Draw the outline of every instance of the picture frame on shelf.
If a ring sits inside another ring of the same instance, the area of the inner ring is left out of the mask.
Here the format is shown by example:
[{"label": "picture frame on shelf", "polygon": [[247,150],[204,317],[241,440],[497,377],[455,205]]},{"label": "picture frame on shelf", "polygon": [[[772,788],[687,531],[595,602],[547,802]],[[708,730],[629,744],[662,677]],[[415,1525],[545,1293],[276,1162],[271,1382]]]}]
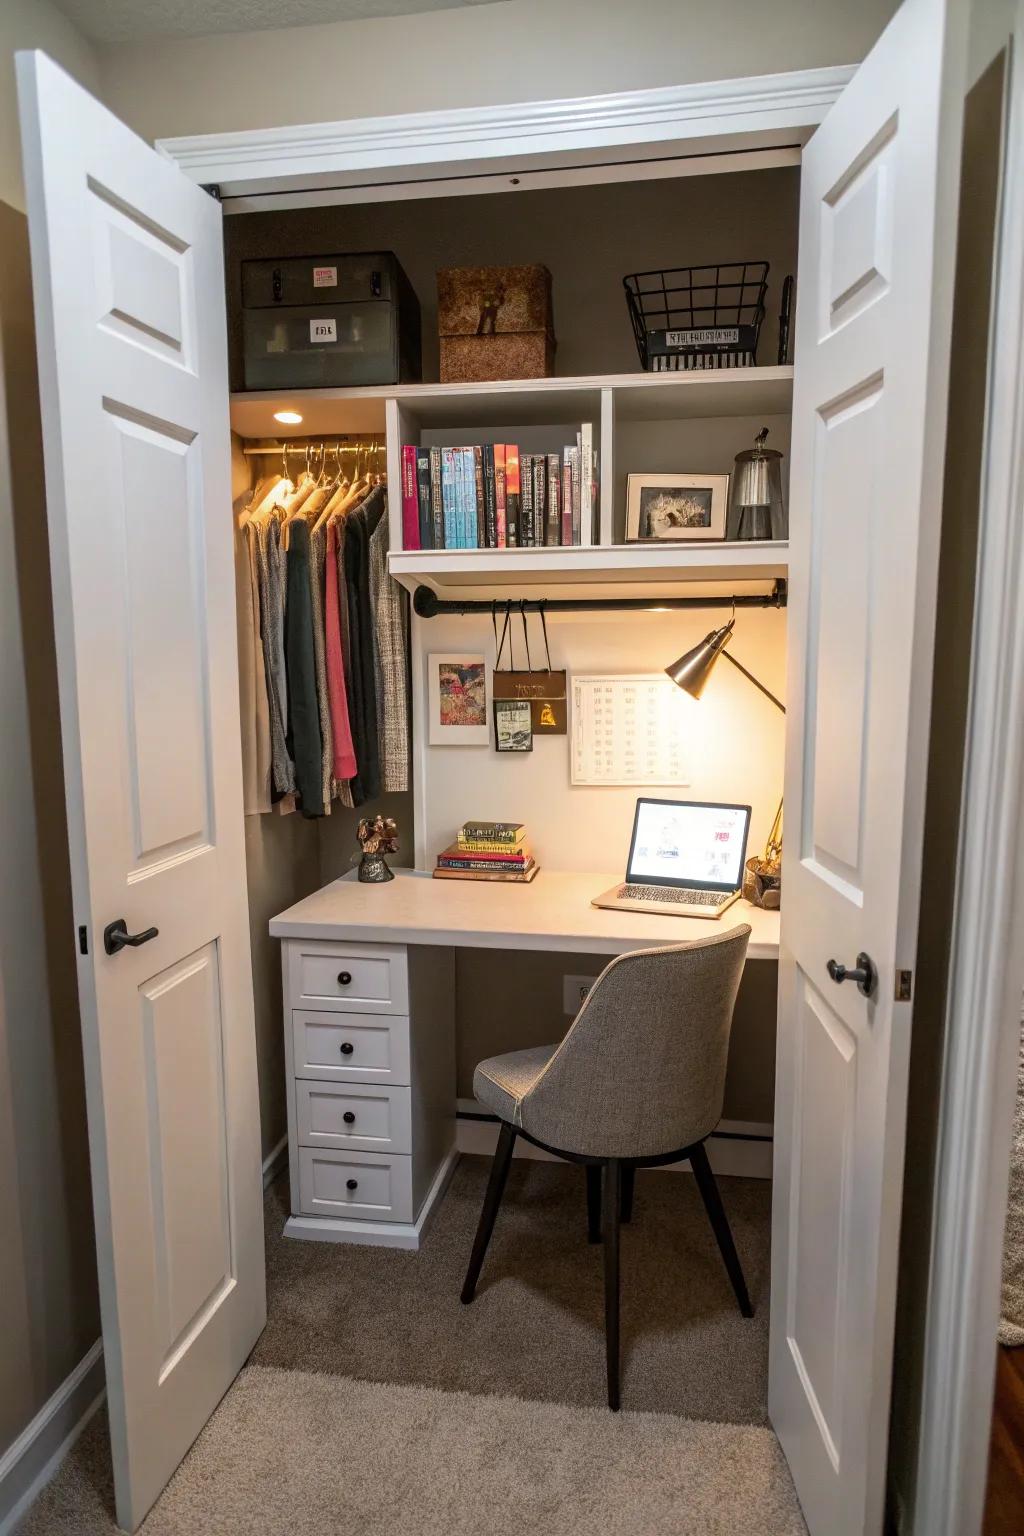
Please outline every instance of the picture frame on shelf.
[{"label": "picture frame on shelf", "polygon": [[428,678],[429,740],[431,746],[489,746],[491,737],[491,687],[489,669],[485,656],[481,652],[433,653],[427,656]]},{"label": "picture frame on shelf", "polygon": [[626,520],[626,543],[679,542],[721,540],[725,539],[729,481],[729,474],[667,473],[630,473],[627,477]]}]

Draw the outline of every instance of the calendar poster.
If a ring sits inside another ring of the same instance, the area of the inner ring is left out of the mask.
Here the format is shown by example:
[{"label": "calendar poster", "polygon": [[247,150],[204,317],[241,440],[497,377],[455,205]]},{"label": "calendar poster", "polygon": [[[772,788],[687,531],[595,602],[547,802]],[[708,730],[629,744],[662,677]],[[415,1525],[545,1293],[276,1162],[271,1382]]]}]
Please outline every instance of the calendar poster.
[{"label": "calendar poster", "polygon": [[665,674],[578,676],[572,678],[572,783],[582,785],[688,786],[692,779],[696,746],[692,705],[679,688]]}]

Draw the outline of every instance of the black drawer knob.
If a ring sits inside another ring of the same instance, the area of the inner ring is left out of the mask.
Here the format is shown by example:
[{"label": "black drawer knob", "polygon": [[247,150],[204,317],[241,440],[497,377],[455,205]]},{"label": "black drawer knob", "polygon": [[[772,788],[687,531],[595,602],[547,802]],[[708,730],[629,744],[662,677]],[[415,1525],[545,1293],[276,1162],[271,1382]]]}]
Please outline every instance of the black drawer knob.
[{"label": "black drawer knob", "polygon": [[349,1125],[354,1124],[356,1118],[354,1112],[350,1111],[346,1111],[343,1115],[343,1122]]},{"label": "black drawer knob", "polygon": [[347,1056],[353,1054],[354,1047],[352,1043],[348,1041],[341,1042],[340,1048],[341,1054]]},{"label": "black drawer knob", "polygon": [[350,1191],[355,1191],[358,1187],[358,1181],[353,1178],[349,1178],[346,1182],[346,1188]]},{"label": "black drawer knob", "polygon": [[352,980],[351,973],[343,971],[338,974],[338,984],[341,986],[346,986],[350,985]]}]

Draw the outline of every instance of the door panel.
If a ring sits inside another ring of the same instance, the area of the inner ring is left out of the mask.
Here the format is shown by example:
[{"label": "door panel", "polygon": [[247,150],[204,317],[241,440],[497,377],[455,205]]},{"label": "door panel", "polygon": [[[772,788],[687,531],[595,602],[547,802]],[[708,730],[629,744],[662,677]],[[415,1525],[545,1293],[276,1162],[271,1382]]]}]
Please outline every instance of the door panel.
[{"label": "door panel", "polygon": [[[118,1520],[132,1530],[139,1524],[246,1358],[265,1320],[261,1166],[242,812],[221,222],[219,206],[134,136],[41,54],[17,56],[31,238],[75,925],[87,935],[78,966],[106,1369]],[[103,930],[117,918],[132,932],[156,930],[145,944],[106,953]]]},{"label": "door panel", "polygon": [[[906,0],[808,145],[803,160],[792,455],[786,804],[790,836],[781,927],[769,1411],[790,1465],[812,1536],[875,1536],[882,1528],[911,1008],[895,998],[895,971],[914,967],[933,647],[967,8],[941,0]],[[829,959],[854,967],[865,951],[878,971],[870,994],[829,976]]]}]

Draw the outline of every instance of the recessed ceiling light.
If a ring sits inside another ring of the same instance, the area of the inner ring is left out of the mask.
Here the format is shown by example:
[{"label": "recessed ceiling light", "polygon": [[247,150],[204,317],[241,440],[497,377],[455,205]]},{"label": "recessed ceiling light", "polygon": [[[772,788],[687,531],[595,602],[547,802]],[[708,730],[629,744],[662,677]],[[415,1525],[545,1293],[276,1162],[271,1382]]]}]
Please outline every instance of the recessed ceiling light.
[{"label": "recessed ceiling light", "polygon": [[296,425],[301,423],[303,419],[301,414],[295,411],[289,410],[274,412],[274,420],[282,424],[289,425]]}]

